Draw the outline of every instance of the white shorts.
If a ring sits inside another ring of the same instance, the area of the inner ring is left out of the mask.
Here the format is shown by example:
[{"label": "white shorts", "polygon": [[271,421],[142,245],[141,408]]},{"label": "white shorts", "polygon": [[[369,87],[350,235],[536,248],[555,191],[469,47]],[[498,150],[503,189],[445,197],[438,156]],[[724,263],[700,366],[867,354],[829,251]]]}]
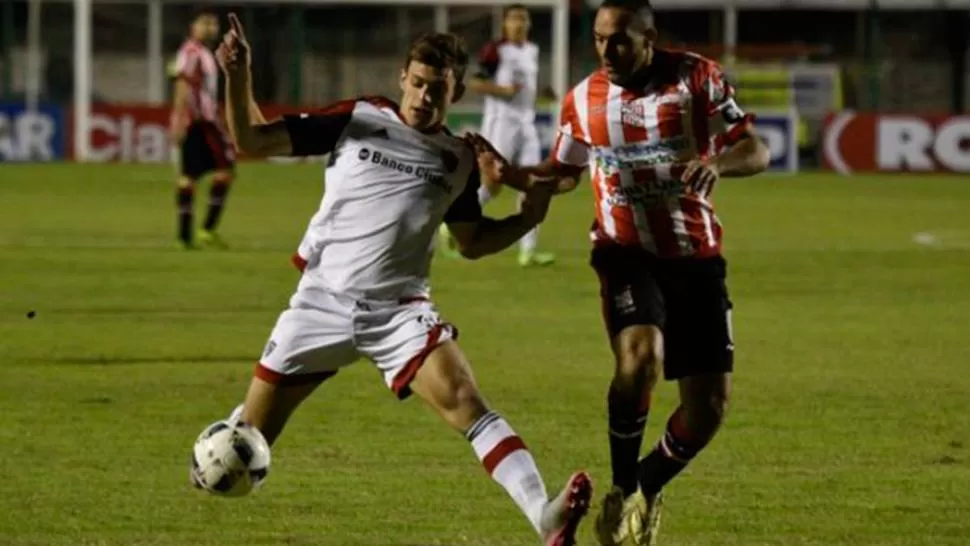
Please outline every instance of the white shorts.
[{"label": "white shorts", "polygon": [[504,118],[495,118],[485,121],[482,135],[495,147],[497,151],[514,165],[527,167],[537,165],[541,162],[541,145],[537,129],[534,123],[525,123]]},{"label": "white shorts", "polygon": [[410,395],[410,383],[430,352],[440,344],[457,337],[457,329],[442,321],[431,301],[421,298],[392,301],[357,300],[329,292],[321,288],[303,285],[291,301],[291,307],[280,314],[256,371],[256,376],[271,383],[292,385],[317,381],[328,377],[362,357],[371,360],[382,374],[388,387],[401,399]]}]

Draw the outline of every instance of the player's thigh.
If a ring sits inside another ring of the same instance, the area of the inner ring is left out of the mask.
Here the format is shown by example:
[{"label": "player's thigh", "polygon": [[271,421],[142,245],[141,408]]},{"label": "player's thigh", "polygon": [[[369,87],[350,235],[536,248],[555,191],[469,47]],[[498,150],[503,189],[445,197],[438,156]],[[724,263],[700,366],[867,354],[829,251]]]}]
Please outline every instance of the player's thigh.
[{"label": "player's thigh", "polygon": [[335,374],[339,369],[355,362],[359,356],[354,346],[350,313],[342,306],[331,299],[322,299],[320,308],[290,308],[281,313],[254,372],[254,377],[244,403],[244,420],[260,429],[266,435],[276,437],[291,412],[322,382]]},{"label": "player's thigh", "polygon": [[205,130],[206,144],[209,149],[209,154],[213,171],[220,174],[233,175],[235,168],[235,150],[227,132],[221,129],[216,123],[210,122],[204,124]]},{"label": "player's thigh", "polygon": [[671,262],[663,275],[662,289],[668,306],[667,321],[664,333],[665,341],[665,377],[672,380],[696,376],[719,376],[733,372],[734,348],[731,319],[733,305],[730,299],[726,282],[726,264],[721,257],[709,258],[684,259]]},{"label": "player's thigh", "polygon": [[666,319],[666,305],[655,275],[653,264],[654,259],[641,249],[629,247],[609,246],[594,249],[591,256],[591,263],[599,278],[602,317],[615,355],[616,373],[622,376],[639,377],[646,374],[651,381],[659,376],[661,363],[664,355],[663,330]]},{"label": "player's thigh", "polygon": [[199,121],[191,124],[181,147],[181,174],[186,178],[198,179],[211,172],[217,172],[227,177],[231,177],[234,170],[235,155],[233,148],[226,135],[213,123]]},{"label": "player's thigh", "polygon": [[457,330],[441,318],[433,304],[427,301],[419,301],[360,314],[355,317],[355,337],[358,349],[365,356],[372,360],[383,376],[386,384],[401,400],[412,394],[411,384],[431,353],[440,345],[457,338]]},{"label": "player's thigh", "polygon": [[269,383],[287,385],[309,382],[313,376],[326,376],[354,362],[359,357],[354,345],[351,319],[346,310],[337,303],[329,310],[325,304],[318,308],[290,308],[281,313],[268,341],[256,371],[256,375]]},{"label": "player's thigh", "polygon": [[196,180],[205,175],[212,167],[213,163],[210,151],[206,143],[205,129],[201,123],[193,122],[188,127],[185,137],[180,145],[180,174],[184,177],[192,180]]}]

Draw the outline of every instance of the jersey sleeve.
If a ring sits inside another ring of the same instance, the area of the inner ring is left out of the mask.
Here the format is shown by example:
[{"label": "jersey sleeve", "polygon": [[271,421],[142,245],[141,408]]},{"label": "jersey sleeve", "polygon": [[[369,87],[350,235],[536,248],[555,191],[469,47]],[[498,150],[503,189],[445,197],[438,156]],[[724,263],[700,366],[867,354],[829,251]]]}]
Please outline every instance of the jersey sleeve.
[{"label": "jersey sleeve", "polygon": [[589,146],[585,141],[585,136],[581,126],[576,108],[573,91],[571,90],[563,99],[560,110],[559,127],[551,154],[551,159],[554,164],[581,167],[585,167],[589,160]]},{"label": "jersey sleeve", "polygon": [[283,116],[283,122],[289,135],[292,148],[291,155],[296,156],[314,156],[325,155],[333,151],[340,139],[345,129],[351,122],[357,100],[345,100],[320,110],[312,112]]},{"label": "jersey sleeve", "polygon": [[462,223],[474,223],[482,218],[482,210],[478,195],[481,184],[479,168],[475,167],[472,171],[461,194],[458,197],[451,205],[444,217],[445,224]]},{"label": "jersey sleeve", "polygon": [[478,58],[478,68],[475,76],[484,79],[490,79],[494,77],[498,70],[500,61],[498,47],[495,42],[489,42],[480,50]]},{"label": "jersey sleeve", "polygon": [[702,65],[698,75],[701,99],[708,121],[709,133],[714,137],[718,147],[731,146],[741,139],[750,127],[754,119],[753,115],[745,113],[736,102],[734,87],[729,83],[720,66],[711,62]]},{"label": "jersey sleeve", "polygon": [[184,79],[190,84],[195,85],[201,81],[201,60],[199,52],[196,48],[190,47],[182,47],[178,52],[176,57],[173,75],[176,79]]}]

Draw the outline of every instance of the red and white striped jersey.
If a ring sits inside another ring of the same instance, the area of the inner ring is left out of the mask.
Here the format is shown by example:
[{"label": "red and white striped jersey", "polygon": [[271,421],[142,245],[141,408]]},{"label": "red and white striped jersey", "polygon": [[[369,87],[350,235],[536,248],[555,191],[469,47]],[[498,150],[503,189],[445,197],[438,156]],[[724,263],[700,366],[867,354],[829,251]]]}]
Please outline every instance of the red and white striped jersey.
[{"label": "red and white striped jersey", "polygon": [[722,228],[708,196],[696,193],[679,180],[687,160],[712,156],[741,138],[754,118],[743,113],[734,100],[734,91],[715,62],[696,55],[657,49],[642,90],[627,89],[611,83],[605,70],[597,70],[570,91],[562,102],[559,133],[552,155],[555,163],[590,167],[596,203],[596,219],[590,235],[594,243],[639,246],[661,257],[695,256],[699,257],[720,255]]},{"label": "red and white striped jersey", "polygon": [[176,60],[175,77],[183,79],[189,84],[191,91],[188,106],[191,119],[218,122],[218,66],[214,55],[210,49],[197,40],[187,39],[179,49]]}]

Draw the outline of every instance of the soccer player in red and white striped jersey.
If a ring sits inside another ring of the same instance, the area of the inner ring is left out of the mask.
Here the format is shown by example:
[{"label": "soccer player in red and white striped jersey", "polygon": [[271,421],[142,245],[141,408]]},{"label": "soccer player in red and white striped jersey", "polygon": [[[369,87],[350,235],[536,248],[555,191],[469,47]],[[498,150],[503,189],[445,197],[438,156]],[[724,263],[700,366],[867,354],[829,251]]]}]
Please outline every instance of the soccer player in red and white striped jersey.
[{"label": "soccer player in red and white striped jersey", "polygon": [[[717,64],[700,56],[652,47],[657,34],[648,0],[605,0],[598,10],[594,30],[596,47],[603,65],[568,92],[562,103],[559,134],[551,158],[535,169],[516,168],[480,140],[485,175],[511,185],[523,185],[526,176],[578,176],[589,169],[595,195],[595,219],[590,235],[594,245],[591,262],[600,279],[604,317],[615,357],[615,374],[608,393],[610,446],[614,489],[606,497],[596,528],[601,544],[654,544],[658,525],[661,489],[707,445],[721,425],[729,395],[734,356],[724,259],[721,255],[722,228],[711,202],[711,191],[720,178],[750,176],[765,170],[769,159],[768,148],[754,135],[751,120],[735,102],[734,91]],[[664,436],[646,457],[638,461],[651,395],[662,369],[665,379],[678,381],[681,403],[669,419]]]},{"label": "soccer player in red and white striped jersey", "polygon": [[[175,84],[170,128],[172,141],[179,149],[180,172],[177,187],[178,231],[179,243],[186,249],[194,248],[197,242],[203,245],[219,248],[226,246],[216,232],[234,175],[235,153],[219,117],[218,88],[219,69],[210,47],[219,39],[219,23],[216,13],[203,9],[194,16],[188,37],[178,51],[175,66]],[[194,194],[197,180],[210,172],[213,176],[208,211],[201,230],[194,232],[193,211]]]}]

